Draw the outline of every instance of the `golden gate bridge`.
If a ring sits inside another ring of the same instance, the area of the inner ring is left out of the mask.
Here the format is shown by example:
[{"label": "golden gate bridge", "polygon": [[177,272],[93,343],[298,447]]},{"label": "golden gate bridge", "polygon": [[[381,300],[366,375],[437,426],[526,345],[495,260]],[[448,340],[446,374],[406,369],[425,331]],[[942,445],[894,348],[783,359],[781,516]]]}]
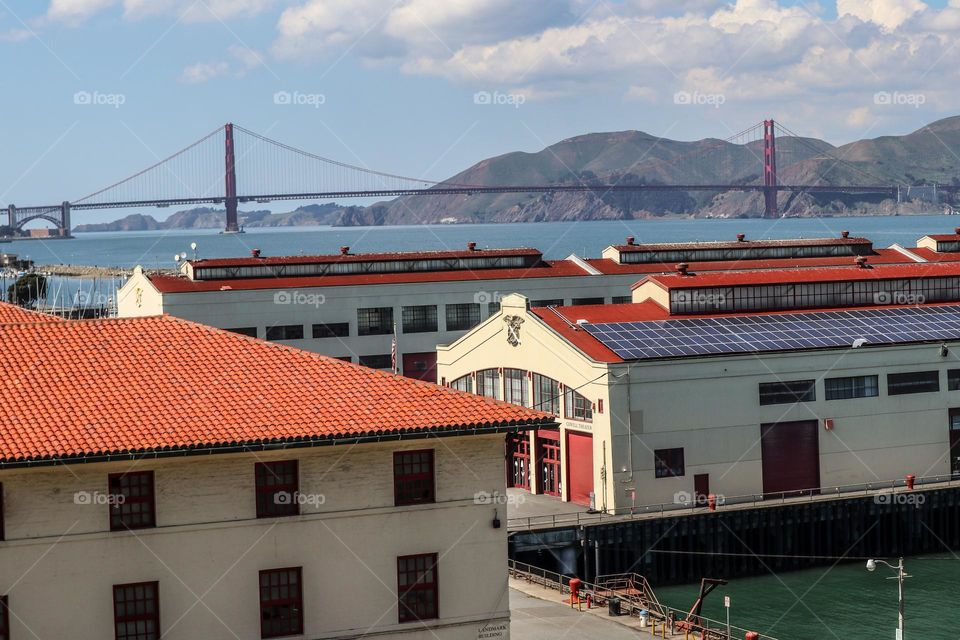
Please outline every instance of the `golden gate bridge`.
[{"label": "golden gate bridge", "polygon": [[[183,149],[128,177],[78,199],[53,205],[6,206],[7,224],[15,233],[32,221],[42,219],[54,224],[62,235],[69,235],[72,212],[87,210],[213,204],[225,206],[225,233],[239,232],[238,207],[240,203],[291,200],[322,200],[378,197],[464,195],[499,193],[527,194],[569,192],[591,192],[602,195],[621,192],[762,192],[765,217],[778,217],[778,194],[785,192],[796,194],[861,194],[899,199],[900,189],[905,185],[885,184],[857,166],[835,157],[771,119],[692,152],[701,156],[729,151],[729,145],[762,145],[762,152],[749,150],[763,168],[756,179],[698,184],[629,183],[625,180],[607,184],[581,180],[568,183],[478,185],[420,179],[375,170],[313,154],[230,123],[220,127]],[[782,184],[777,181],[778,136],[788,136],[811,148],[807,150],[850,168],[874,182],[853,185],[809,184]],[[685,154],[665,162],[676,165],[690,160]],[[941,191],[954,194],[958,187],[944,186]]]}]

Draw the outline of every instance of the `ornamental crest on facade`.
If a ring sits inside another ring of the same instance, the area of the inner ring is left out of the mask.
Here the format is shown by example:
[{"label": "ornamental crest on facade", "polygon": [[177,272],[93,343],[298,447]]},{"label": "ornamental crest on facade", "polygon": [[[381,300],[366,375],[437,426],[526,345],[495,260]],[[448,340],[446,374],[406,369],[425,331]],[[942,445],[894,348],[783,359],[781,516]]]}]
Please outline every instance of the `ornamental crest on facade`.
[{"label": "ornamental crest on facade", "polygon": [[503,318],[507,326],[507,343],[515,347],[521,344],[520,333],[520,328],[524,321],[522,317],[510,315]]}]

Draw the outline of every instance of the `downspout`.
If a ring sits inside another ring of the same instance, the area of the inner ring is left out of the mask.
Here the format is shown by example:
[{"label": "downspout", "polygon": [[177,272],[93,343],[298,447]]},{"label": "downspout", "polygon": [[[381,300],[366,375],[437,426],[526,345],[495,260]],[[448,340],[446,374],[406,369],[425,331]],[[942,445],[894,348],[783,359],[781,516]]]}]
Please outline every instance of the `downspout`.
[{"label": "downspout", "polygon": [[619,375],[610,374],[615,379],[626,378],[627,388],[627,409],[626,424],[628,428],[628,477],[621,481],[625,484],[633,483],[633,472],[634,468],[633,447],[632,412],[629,374],[630,370],[628,365],[627,371]]}]

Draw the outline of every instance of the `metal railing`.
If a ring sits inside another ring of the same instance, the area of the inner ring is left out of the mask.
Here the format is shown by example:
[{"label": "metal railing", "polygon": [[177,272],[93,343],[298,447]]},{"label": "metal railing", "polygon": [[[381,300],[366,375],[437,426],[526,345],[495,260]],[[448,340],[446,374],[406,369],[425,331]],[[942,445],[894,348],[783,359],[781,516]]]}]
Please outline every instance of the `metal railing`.
[{"label": "metal railing", "polygon": [[[657,516],[704,512],[709,510],[707,497],[695,498],[683,491],[687,499],[666,503],[656,503],[597,512],[570,512],[507,519],[508,530],[514,531],[598,524]],[[906,478],[774,493],[747,494],[735,496],[716,495],[716,510],[721,510],[725,507],[769,506],[775,504],[789,504],[846,497],[882,495],[907,486]],[[917,476],[914,481],[914,491],[926,485],[938,485],[930,488],[946,488],[960,486],[960,476],[956,475]]]},{"label": "metal railing", "polygon": [[[734,640],[743,639],[750,630],[732,625],[728,635],[726,623],[699,615],[695,626],[685,622],[688,612],[660,604],[646,580],[637,574],[649,590],[649,598],[657,604],[655,609],[636,598],[631,598],[630,590],[618,591],[607,586],[582,581],[578,590],[582,603],[589,597],[591,605],[605,606],[613,597],[620,598],[620,610],[627,615],[640,618],[640,611],[646,611],[649,621],[655,626],[664,625],[671,635],[686,632],[687,637],[698,640]],[[512,560],[508,560],[508,570],[510,577],[557,591],[562,595],[570,595],[570,581],[573,577]],[[625,573],[615,576],[600,576],[597,581],[607,578],[612,578],[614,582],[625,585],[629,589],[629,581],[625,579]],[[760,633],[757,640],[778,640],[771,636]]]}]

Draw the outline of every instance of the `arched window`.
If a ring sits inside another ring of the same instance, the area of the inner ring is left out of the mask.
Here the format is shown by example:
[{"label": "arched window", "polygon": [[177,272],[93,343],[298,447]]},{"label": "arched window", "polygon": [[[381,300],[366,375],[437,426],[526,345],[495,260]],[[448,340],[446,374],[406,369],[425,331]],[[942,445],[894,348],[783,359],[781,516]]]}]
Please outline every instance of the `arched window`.
[{"label": "arched window", "polygon": [[471,374],[468,374],[450,382],[450,388],[458,390],[473,393],[473,383]]},{"label": "arched window", "polygon": [[530,405],[526,371],[518,369],[506,368],[504,371],[504,397],[505,401],[523,406],[529,407]]},{"label": "arched window", "polygon": [[487,369],[476,372],[476,394],[500,400],[500,386],[499,373],[497,369]]},{"label": "arched window", "polygon": [[559,416],[561,412],[560,409],[561,404],[560,399],[559,383],[554,379],[535,373],[533,376],[533,399],[534,403],[533,408]]},{"label": "arched window", "polygon": [[565,418],[587,422],[592,422],[592,403],[583,396],[574,390],[569,389],[565,391]]}]

